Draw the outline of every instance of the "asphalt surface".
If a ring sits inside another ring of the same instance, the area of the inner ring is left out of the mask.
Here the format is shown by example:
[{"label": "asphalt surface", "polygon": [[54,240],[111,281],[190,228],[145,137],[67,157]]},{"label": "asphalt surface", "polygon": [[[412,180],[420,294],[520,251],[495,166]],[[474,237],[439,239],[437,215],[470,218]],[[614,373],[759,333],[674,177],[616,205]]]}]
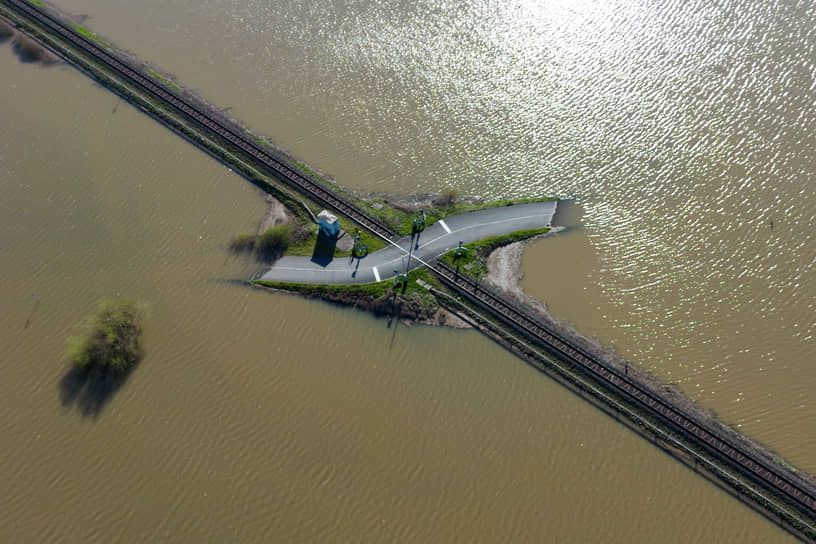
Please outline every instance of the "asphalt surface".
[{"label": "asphalt surface", "polygon": [[284,256],[258,279],[269,281],[323,284],[347,284],[376,282],[392,278],[401,273],[421,267],[458,246],[460,240],[465,244],[490,237],[509,234],[516,231],[549,227],[558,202],[548,201],[493,208],[448,217],[429,226],[423,232],[396,240],[394,244],[359,259],[350,257],[323,260],[306,257]]}]

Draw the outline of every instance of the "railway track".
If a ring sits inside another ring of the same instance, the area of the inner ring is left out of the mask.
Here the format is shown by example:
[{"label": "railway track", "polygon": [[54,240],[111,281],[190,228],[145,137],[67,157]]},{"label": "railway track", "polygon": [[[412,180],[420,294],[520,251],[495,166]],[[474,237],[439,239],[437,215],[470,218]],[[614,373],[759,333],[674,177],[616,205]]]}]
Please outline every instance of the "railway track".
[{"label": "railway track", "polygon": [[156,83],[149,77],[78,33],[71,27],[41,8],[20,0],[4,0],[5,4],[22,16],[31,20],[72,45],[122,79],[171,109],[199,127],[216,136],[230,147],[237,148],[256,162],[261,168],[286,184],[317,202],[336,211],[383,238],[389,239],[396,235],[392,229],[351,202],[298,172],[237,130],[227,126],[217,119],[172,91]]},{"label": "railway track", "polygon": [[816,497],[812,491],[796,482],[789,476],[772,467],[766,462],[747,452],[741,451],[740,447],[713,432],[693,417],[676,409],[649,391],[637,385],[616,369],[603,364],[570,341],[551,330],[507,298],[463,275],[444,263],[438,262],[434,266],[435,271],[445,284],[484,307],[529,338],[555,355],[578,367],[592,378],[608,385],[618,394],[716,455],[725,459],[758,482],[772,489],[811,516],[816,517]]},{"label": "railway track", "polygon": [[[588,375],[605,384],[620,395],[736,467],[756,481],[764,484],[812,517],[816,517],[816,496],[810,490],[751,454],[745,452],[728,440],[717,435],[690,415],[682,413],[649,391],[635,384],[618,371],[603,364],[574,344],[553,331],[512,302],[442,263],[435,263],[434,270],[445,284],[487,309],[532,340],[557,356],[575,365]],[[353,220],[365,228],[387,239],[396,235],[390,228],[352,203],[295,170],[237,130],[229,127],[174,92],[159,85],[146,75],[102,48],[44,10],[21,0],[0,0],[11,9],[58,36],[113,73],[190,121],[253,159],[261,168],[299,192]]]}]

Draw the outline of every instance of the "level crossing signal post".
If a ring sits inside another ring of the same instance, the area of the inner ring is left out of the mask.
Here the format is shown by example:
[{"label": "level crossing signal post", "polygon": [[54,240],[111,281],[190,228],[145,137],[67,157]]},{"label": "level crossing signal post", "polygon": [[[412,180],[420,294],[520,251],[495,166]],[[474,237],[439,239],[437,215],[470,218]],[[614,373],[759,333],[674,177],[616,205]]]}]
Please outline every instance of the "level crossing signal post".
[{"label": "level crossing signal post", "polygon": [[426,221],[426,214],[423,208],[415,213],[413,221],[413,232],[415,233],[425,229]]},{"label": "level crossing signal post", "polygon": [[361,234],[358,228],[355,227],[354,245],[352,251],[352,255],[357,257],[361,257],[367,255],[369,246],[368,244],[363,244]]},{"label": "level crossing signal post", "polygon": [[463,241],[460,240],[459,243],[458,247],[454,249],[454,259],[458,259],[458,258],[466,256],[468,252],[468,248],[463,246]]}]

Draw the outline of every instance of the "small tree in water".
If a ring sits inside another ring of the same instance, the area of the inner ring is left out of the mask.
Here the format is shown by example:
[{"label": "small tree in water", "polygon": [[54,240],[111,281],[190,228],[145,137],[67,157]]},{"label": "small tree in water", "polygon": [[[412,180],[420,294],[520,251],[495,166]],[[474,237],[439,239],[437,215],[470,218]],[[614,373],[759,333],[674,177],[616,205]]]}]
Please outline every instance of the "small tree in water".
[{"label": "small tree in water", "polygon": [[132,300],[125,298],[116,299],[105,298],[98,301],[96,314],[85,318],[80,325],[86,330],[83,336],[72,337],[68,339],[67,357],[71,364],[80,369],[109,371],[115,373],[124,373],[132,369],[142,357],[142,351],[140,343],[144,310]]}]

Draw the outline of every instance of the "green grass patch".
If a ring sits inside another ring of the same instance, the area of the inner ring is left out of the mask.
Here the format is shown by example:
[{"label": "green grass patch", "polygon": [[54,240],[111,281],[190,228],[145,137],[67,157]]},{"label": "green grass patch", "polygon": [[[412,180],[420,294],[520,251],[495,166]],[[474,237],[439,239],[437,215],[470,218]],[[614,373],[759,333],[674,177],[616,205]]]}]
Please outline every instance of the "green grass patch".
[{"label": "green grass patch", "polygon": [[312,224],[308,226],[308,233],[302,238],[292,243],[287,250],[285,254],[287,255],[300,256],[310,256],[313,254],[317,238],[317,225]]},{"label": "green grass patch", "polygon": [[289,247],[301,235],[299,229],[287,223],[268,228],[260,234],[241,233],[233,237],[228,244],[229,249],[235,253],[254,253],[259,260],[269,262],[275,260],[285,253]]},{"label": "green grass patch", "polygon": [[[548,197],[513,199],[503,199],[480,203],[452,202],[444,195],[437,201],[441,203],[425,209],[426,219],[426,227],[431,225],[440,219],[459,214],[498,207],[557,200],[553,197]],[[379,198],[373,200],[361,202],[362,208],[370,214],[392,228],[398,234],[406,236],[412,234],[413,226],[414,212],[408,212],[394,207]]]},{"label": "green grass patch", "polygon": [[96,42],[107,47],[111,47],[109,43],[104,40],[91,31],[84,27],[80,25],[75,25],[74,30],[81,35],[86,38]]},{"label": "green grass patch", "polygon": [[284,255],[329,258],[336,258],[347,257],[351,255],[351,251],[342,251],[324,238],[319,237],[318,226],[311,224],[309,228],[308,234],[289,247]]},{"label": "green grass patch", "polygon": [[[392,294],[394,290],[393,278],[379,282],[363,284],[315,284],[280,282],[260,280],[253,280],[256,284],[278,289],[312,295],[335,294],[345,294],[359,296],[365,296],[376,299],[388,294]],[[438,281],[431,272],[424,268],[412,271],[408,275],[408,283],[404,290],[400,289],[400,293],[405,295],[427,293],[426,289],[418,284],[416,280],[420,279],[434,286],[439,285]]]},{"label": "green grass patch", "polygon": [[365,284],[333,285],[325,284],[313,284],[282,282],[259,280],[255,280],[254,283],[268,287],[293,292],[312,295],[340,294],[344,294],[356,296],[365,296],[375,299],[380,297],[388,292],[393,291],[391,281],[375,283]]},{"label": "green grass patch", "polygon": [[274,282],[255,280],[255,284],[341,304],[365,309],[381,315],[396,315],[410,319],[430,319],[440,307],[434,295],[417,283],[417,279],[423,279],[429,283],[436,281],[426,269],[409,272],[407,285],[398,287],[395,291],[393,279],[367,284],[333,285]]},{"label": "green grass patch", "polygon": [[399,234],[404,235],[410,235],[412,228],[413,213],[406,212],[396,208],[379,199],[374,199],[369,201],[363,201],[360,203],[363,210],[383,223]]},{"label": "green grass patch", "polygon": [[300,171],[308,177],[321,181],[325,181],[322,176],[310,168],[309,166],[302,162],[294,161],[293,165],[296,169]]},{"label": "green grass patch", "polygon": [[492,237],[477,241],[466,245],[477,253],[486,255],[495,248],[512,243],[544,234],[550,231],[549,227],[544,228],[523,230],[504,235]]},{"label": "green grass patch", "polygon": [[148,70],[149,75],[162,84],[175,92],[179,92],[180,90],[179,86],[174,83],[153,70]]},{"label": "green grass patch", "polygon": [[287,224],[281,224],[267,229],[255,238],[255,249],[261,252],[270,252],[278,254],[285,252],[292,240],[292,227]]},{"label": "green grass patch", "polygon": [[[314,256],[315,252],[318,248],[318,226],[310,223],[308,234],[301,239],[290,245],[285,254],[295,256]],[[385,247],[386,243],[381,239],[365,230],[361,229],[360,231],[362,243],[369,245],[368,254]],[[340,216],[339,221],[342,229],[346,232],[348,236],[353,236],[355,232],[356,224],[344,217]],[[351,251],[343,251],[335,247],[332,255],[318,255],[325,257],[332,256],[336,258],[348,257],[351,256]],[[320,253],[324,253],[323,248]]]},{"label": "green grass patch", "polygon": [[479,278],[487,273],[486,258],[496,248],[512,243],[537,236],[549,232],[550,228],[542,228],[517,231],[506,235],[492,237],[463,245],[468,250],[464,255],[456,256],[453,250],[441,256],[439,261],[456,267],[474,277]]},{"label": "green grass patch", "polygon": [[261,137],[253,134],[252,137],[257,143],[265,147],[271,147],[271,144]]},{"label": "green grass patch", "polygon": [[[365,229],[360,229],[361,240],[363,244],[369,246],[368,251],[370,253],[386,247],[386,242],[379,237],[371,233]],[[353,237],[355,233],[355,229],[358,228],[356,223],[343,216],[338,217],[341,228],[349,235]]]},{"label": "green grass patch", "polygon": [[447,291],[437,276],[426,267],[421,268],[409,273],[409,280],[416,283],[416,287],[420,287],[416,280],[421,280],[430,285],[431,287],[441,291]]},{"label": "green grass patch", "polygon": [[32,4],[41,7],[46,7],[45,3],[40,0],[27,0]]}]

